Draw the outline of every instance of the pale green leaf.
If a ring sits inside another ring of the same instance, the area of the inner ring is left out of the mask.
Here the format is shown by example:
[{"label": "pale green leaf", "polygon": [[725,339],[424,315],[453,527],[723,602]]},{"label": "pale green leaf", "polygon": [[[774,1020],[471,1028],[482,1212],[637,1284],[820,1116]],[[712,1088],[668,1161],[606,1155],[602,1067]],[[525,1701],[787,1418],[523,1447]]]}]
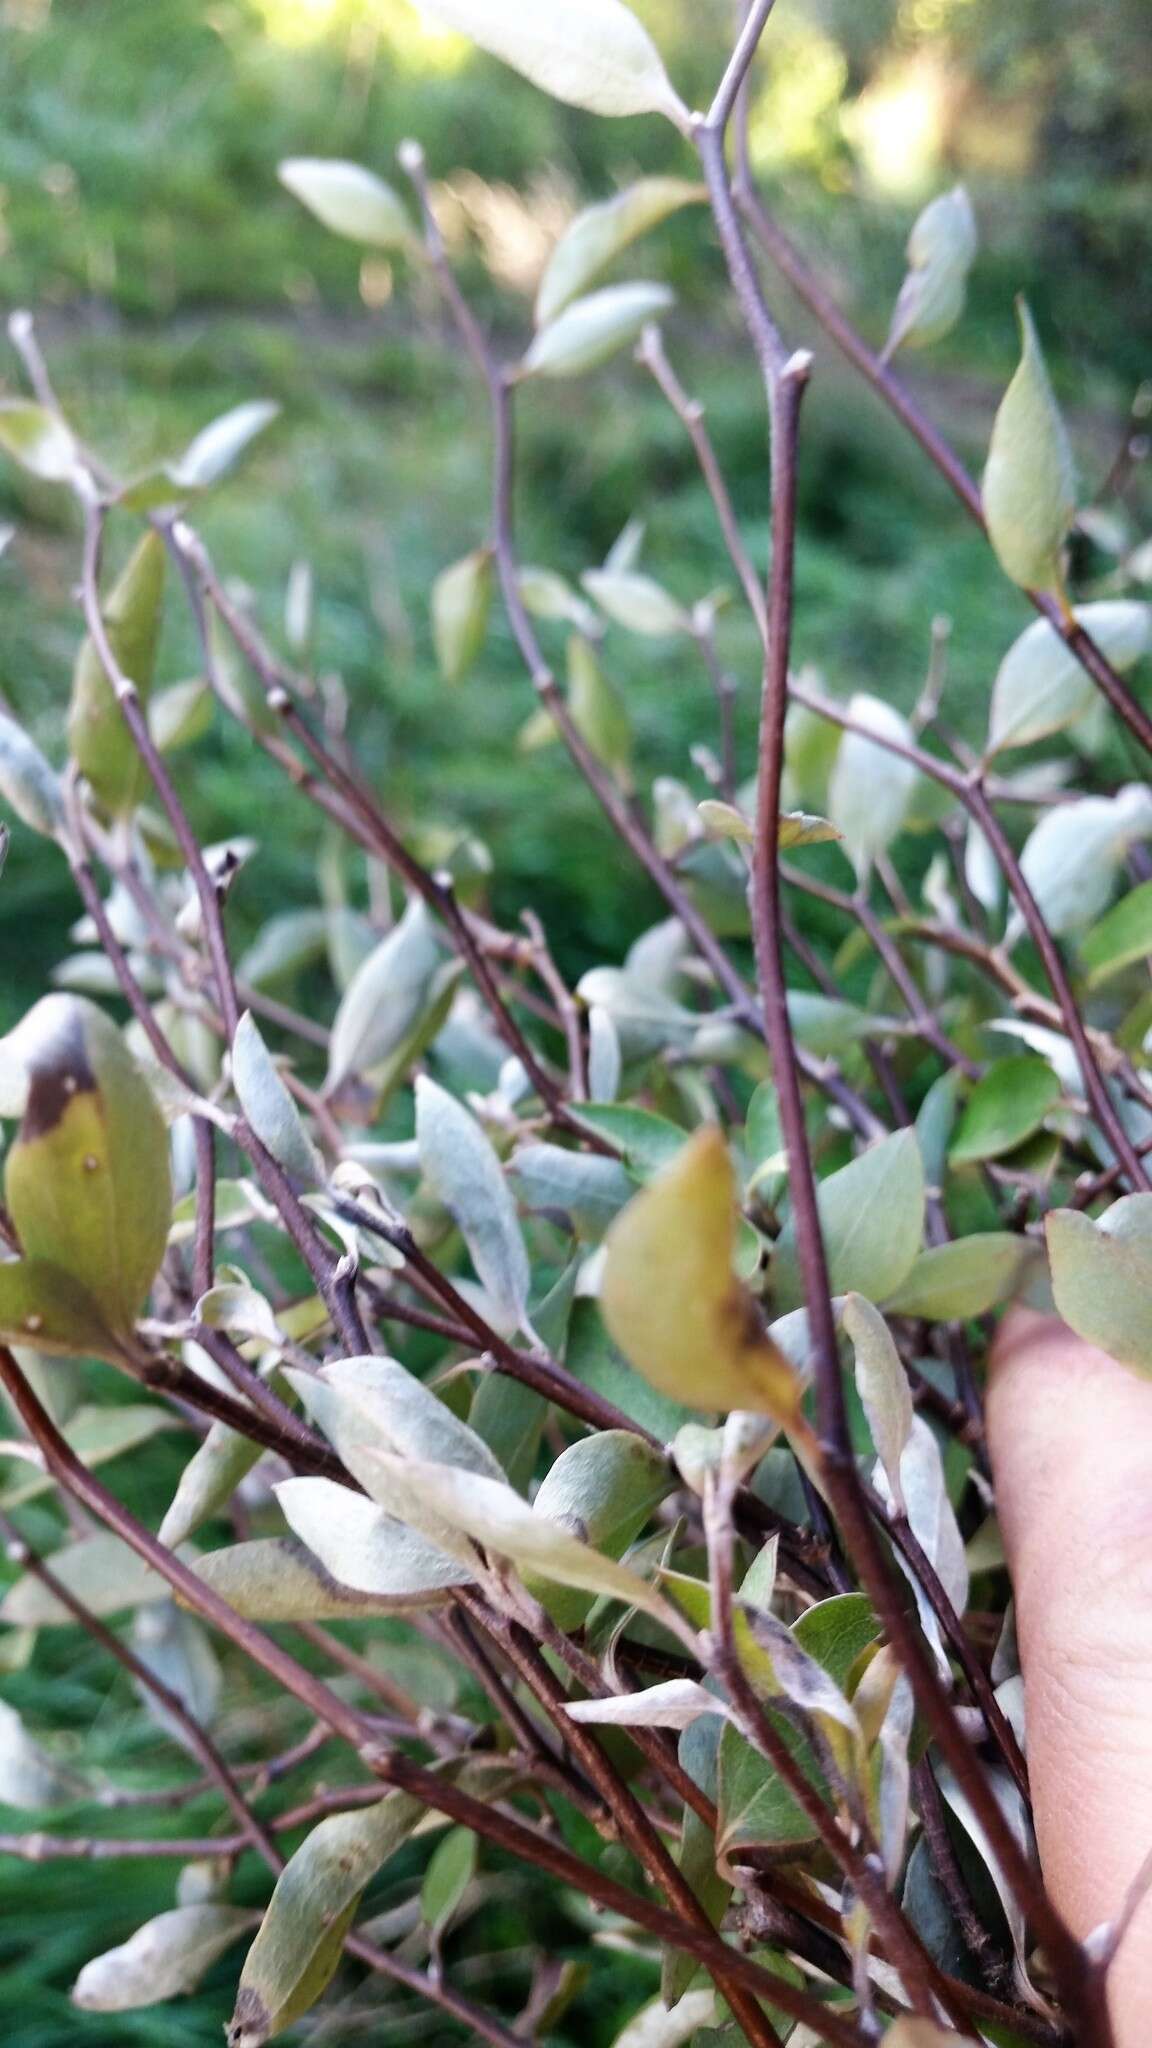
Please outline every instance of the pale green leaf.
[{"label": "pale green leaf", "polygon": [[435,1193],[453,1215],[463,1235],[477,1273],[509,1334],[523,1324],[530,1287],[530,1267],[513,1200],[498,1158],[481,1126],[458,1101],[428,1077],[421,1075],[416,1083],[416,1129],[423,1169]]},{"label": "pale green leaf", "polygon": [[567,0],[563,8],[526,8],[514,0],[421,0],[425,13],[432,19],[463,34],[558,99],[609,117],[659,111],[675,121],[684,119],[684,108],[670,83],[654,44],[631,10],[618,0]]},{"label": "pale green leaf", "polygon": [[538,327],[549,324],[622,250],[679,209],[706,199],[706,187],[674,177],[644,177],[607,200],[582,210],[567,227],[552,251],[538,287],[534,321]]},{"label": "pale green leaf", "polygon": [[[833,1294],[856,1292],[875,1302],[885,1300],[902,1284],[922,1245],[926,1188],[916,1133],[908,1128],[891,1134],[819,1184],[818,1201]],[[778,1309],[787,1311],[803,1304],[803,1289],[797,1257],[794,1220],[789,1216],[776,1248],[772,1271]]]},{"label": "pale green leaf", "polygon": [[1036,330],[1025,301],[1017,299],[1022,345],[1021,360],[997,411],[982,483],[982,501],[989,537],[1002,568],[1012,581],[1028,589],[1059,590],[1062,585],[1062,551],[1076,508],[1074,462],[1063,421],[1053,394]]},{"label": "pale green leaf", "polygon": [[928,203],[914,223],[907,245],[908,271],[897,300],[884,354],[889,357],[902,345],[924,346],[942,337],[954,325],[964,308],[968,274],[977,250],[976,224],[967,190],[960,184]]},{"label": "pale green leaf", "polygon": [[431,619],[433,639],[440,674],[449,685],[460,682],[474,665],[482,649],[487,633],[493,590],[493,561],[490,549],[484,548],[471,552],[441,572],[434,581],[431,593]]},{"label": "pale green leaf", "polygon": [[[1004,657],[994,683],[990,708],[988,753],[1019,747],[1062,730],[1089,711],[1096,700],[1097,686],[1055,625],[1042,617],[1025,629]],[[1152,646],[1152,605],[1114,598],[1075,607],[1076,622],[1090,634],[1113,668],[1124,673]]]},{"label": "pale green leaf", "polygon": [[14,719],[0,711],[0,796],[22,822],[35,831],[49,837],[55,836],[65,820],[60,779],[40,750]]},{"label": "pale green leaf", "polygon": [[666,286],[638,281],[609,286],[568,304],[548,326],[539,329],[521,364],[522,377],[567,378],[598,366],[623,347],[635,341],[646,324],[667,311],[674,302],[674,295]]},{"label": "pale green leaf", "polygon": [[269,1623],[363,1619],[406,1612],[436,1603],[437,1595],[428,1592],[417,1597],[361,1593],[338,1582],[302,1544],[291,1538],[262,1538],[226,1547],[195,1559],[197,1575],[244,1618]]},{"label": "pale green leaf", "polygon": [[1053,1291],[1058,1312],[1075,1332],[1119,1361],[1144,1373],[1152,1373],[1152,1194],[1138,1194],[1121,1198],[1096,1221],[1076,1210],[1055,1210],[1045,1218]]},{"label": "pale green leaf", "polygon": [[231,1062],[232,1081],[241,1110],[253,1132],[280,1166],[299,1184],[312,1188],[326,1179],[325,1167],[303,1124],[298,1109],[266,1047],[250,1011],[243,1012],[232,1043]]},{"label": "pale green leaf", "polygon": [[92,1959],[81,1970],[71,1991],[72,2003],[83,2011],[112,2012],[141,2009],[192,1992],[210,1968],[255,1921],[251,1910],[217,1903],[185,1904],[145,1922],[125,1943]]},{"label": "pale green leaf", "polygon": [[435,927],[424,903],[415,897],[389,935],[369,954],[352,979],[342,999],[332,1029],[326,1087],[330,1092],[350,1074],[370,1074],[407,1040],[425,1007],[433,977],[442,958]]},{"label": "pale green leaf", "polygon": [[914,1411],[907,1375],[885,1320],[871,1302],[859,1294],[848,1293],[841,1309],[841,1325],[854,1348],[856,1385],[875,1449],[886,1473],[895,1500],[902,1505],[900,1461],[911,1432]]},{"label": "pale green leaf", "polygon": [[1013,1295],[1029,1262],[1036,1256],[1036,1249],[1027,1238],[1006,1232],[979,1232],[952,1242],[931,1247],[921,1252],[899,1288],[884,1305],[886,1312],[937,1321],[960,1321],[986,1313]]},{"label": "pale green leaf", "polygon": [[274,1489],[291,1531],[340,1585],[397,1603],[404,1600],[417,1608],[426,1593],[434,1598],[450,1587],[467,1581],[470,1574],[363,1495],[322,1477],[298,1477],[283,1481]]},{"label": "pale green leaf", "polygon": [[67,425],[58,415],[37,403],[20,399],[0,401],[0,448],[16,460],[22,468],[43,481],[68,482],[75,476],[79,457],[76,443]]},{"label": "pale green leaf", "polygon": [[171,469],[172,480],[180,487],[197,490],[211,487],[231,469],[249,444],[279,416],[280,405],[267,400],[253,400],[239,405],[214,420],[199,433]]},{"label": "pale green leaf", "polygon": [[1037,1131],[1061,1097],[1061,1082],[1048,1063],[1032,1054],[1020,1054],[993,1062],[972,1090],[963,1107],[952,1140],[949,1157],[954,1165],[978,1162],[1004,1155]]},{"label": "pale green leaf", "polygon": [[1145,881],[1125,896],[1080,940],[1079,950],[1081,961],[1087,971],[1089,988],[1097,988],[1129,966],[1152,955],[1152,881]]},{"label": "pale green leaf", "polygon": [[325,226],[335,233],[370,247],[413,249],[418,243],[408,212],[393,188],[374,173],[357,164],[340,159],[290,158],[280,163],[278,173],[281,183]]},{"label": "pale green leaf", "polygon": [[877,742],[881,738],[909,746],[914,739],[906,718],[883,700],[860,692],[849,701],[846,713],[866,731],[846,731],[838,748],[829,781],[827,803],[829,818],[844,842],[845,850],[863,877],[877,855],[883,854],[905,825],[919,779],[915,765]]},{"label": "pale green leaf", "polygon": [[603,569],[586,571],[581,580],[588,593],[613,622],[641,636],[658,637],[691,632],[691,620],[684,608],[654,579],[635,570]]}]

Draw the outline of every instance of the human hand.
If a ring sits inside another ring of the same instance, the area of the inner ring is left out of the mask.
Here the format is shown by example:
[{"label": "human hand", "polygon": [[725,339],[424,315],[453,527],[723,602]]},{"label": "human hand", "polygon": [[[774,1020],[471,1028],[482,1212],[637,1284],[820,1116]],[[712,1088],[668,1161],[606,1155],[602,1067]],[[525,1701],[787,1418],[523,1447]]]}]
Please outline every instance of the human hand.
[{"label": "human hand", "polygon": [[[1081,1937],[1124,1914],[1126,1897],[1152,1847],[1152,1381],[1145,1381],[1073,1335],[1059,1319],[1018,1310],[1006,1319],[994,1350],[988,1404],[988,1427],[999,1514],[1015,1589],[1018,1633],[1026,1685],[1027,1750],[1040,1855],[1049,1894],[1075,1934]],[[1152,2040],[1152,1891],[1150,1886],[1133,1911],[1107,1980],[1117,2048],[1148,2048]]]}]

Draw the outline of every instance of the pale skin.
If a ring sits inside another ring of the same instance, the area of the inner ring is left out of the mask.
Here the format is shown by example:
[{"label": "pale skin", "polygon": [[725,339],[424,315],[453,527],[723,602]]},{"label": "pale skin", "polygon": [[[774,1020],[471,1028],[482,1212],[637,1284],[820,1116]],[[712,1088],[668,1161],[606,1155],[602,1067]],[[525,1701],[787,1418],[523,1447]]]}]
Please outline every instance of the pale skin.
[{"label": "pale skin", "polygon": [[[1116,1916],[1152,1846],[1152,1379],[1143,1379],[1072,1335],[1058,1319],[1018,1309],[1007,1318],[995,1346],[988,1403],[988,1425],[999,1513],[1016,1592],[1018,1628],[1027,1699],[1027,1750],[1040,1855],[1050,1895],[1074,1932],[1083,1938]],[[1147,2048],[1152,2039],[1152,1891],[1150,1886],[1129,1927],[1107,1977],[1116,2048]]]}]

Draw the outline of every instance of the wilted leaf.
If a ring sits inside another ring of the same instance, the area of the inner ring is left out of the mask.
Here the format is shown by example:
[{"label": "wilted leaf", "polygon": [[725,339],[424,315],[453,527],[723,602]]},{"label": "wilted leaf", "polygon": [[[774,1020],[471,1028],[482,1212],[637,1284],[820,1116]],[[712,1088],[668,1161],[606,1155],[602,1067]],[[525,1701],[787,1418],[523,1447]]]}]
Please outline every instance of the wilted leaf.
[{"label": "wilted leaf", "polygon": [[659,637],[691,631],[691,620],[684,608],[652,578],[635,571],[605,569],[587,571],[581,579],[585,589],[611,620],[630,631],[646,636]]},{"label": "wilted leaf", "polygon": [[1088,974],[1089,988],[1099,987],[1117,973],[1152,954],[1152,880],[1141,884],[1120,900],[1081,940],[1079,949],[1081,960]]},{"label": "wilted leaf", "polygon": [[68,482],[76,472],[78,452],[73,436],[64,421],[56,414],[34,402],[17,399],[0,401],[0,447],[16,460],[26,471],[44,481]]},{"label": "wilted leaf", "polygon": [[841,1323],[854,1348],[856,1384],[876,1452],[885,1470],[895,1500],[901,1506],[900,1460],[911,1431],[914,1411],[907,1376],[885,1320],[871,1302],[857,1293],[847,1294],[841,1312]]},{"label": "wilted leaf", "polygon": [[[818,1185],[818,1201],[833,1294],[858,1292],[869,1300],[884,1301],[896,1291],[913,1265],[923,1238],[925,1199],[923,1167],[915,1131],[905,1128],[880,1141]],[[777,1244],[772,1270],[778,1309],[787,1311],[803,1304],[803,1290],[796,1250],[794,1223],[790,1216]]]},{"label": "wilted leaf", "polygon": [[674,302],[674,295],[666,286],[640,281],[609,286],[568,304],[549,325],[538,330],[523,359],[520,375],[556,378],[575,376],[601,364],[619,349],[636,340],[645,325],[667,311]]},{"label": "wilted leaf", "polygon": [[907,246],[909,270],[898,297],[884,354],[888,358],[902,345],[924,346],[940,338],[954,325],[964,308],[967,279],[977,248],[977,230],[969,196],[963,185],[930,201],[913,224]]},{"label": "wilted leaf", "polygon": [[[1088,712],[1096,700],[1097,687],[1054,624],[1040,617],[1019,636],[1002,661],[994,683],[990,710],[988,752],[1020,747],[1063,729]],[[1128,600],[1107,600],[1075,607],[1076,620],[1092,637],[1112,666],[1121,672],[1131,667],[1152,646],[1152,605]]]},{"label": "wilted leaf", "polygon": [[[906,823],[918,780],[917,767],[861,732],[845,731],[836,755],[828,787],[828,813],[861,877],[865,875],[877,855],[884,853]],[[847,714],[870,733],[908,746],[914,741],[906,718],[883,700],[860,692],[849,701]]]},{"label": "wilted leaf", "polygon": [[[106,809],[118,814],[131,810],[141,797],[147,782],[146,771],[93,640],[85,637],[77,657],[68,720],[70,754]],[[161,619],[166,557],[163,541],[156,532],[149,532],[139,543],[101,609],[109,643],[121,672],[134,683],[141,702],[146,706],[152,686]]]},{"label": "wilted leaf", "polygon": [[669,81],[656,48],[636,17],[620,0],[571,0],[560,10],[521,7],[516,0],[423,0],[424,10],[433,19],[465,35],[560,100],[609,117],[657,111],[677,121],[685,112]]},{"label": "wilted leaf", "polygon": [[1142,1372],[1152,1372],[1152,1194],[1138,1194],[1121,1198],[1096,1221],[1075,1210],[1051,1211],[1045,1221],[1054,1297],[1058,1311],[1075,1333],[1121,1362]]},{"label": "wilted leaf", "polygon": [[0,710],[0,795],[22,821],[35,831],[52,838],[59,831],[64,817],[60,778],[33,741],[13,719]]},{"label": "wilted leaf", "polygon": [[374,173],[357,164],[339,159],[289,158],[280,163],[278,173],[281,183],[327,228],[344,237],[372,247],[414,249],[418,240],[405,206],[391,186]]},{"label": "wilted leaf", "polygon": [[487,635],[493,588],[493,561],[490,549],[484,548],[473,551],[440,573],[434,581],[431,594],[431,624],[436,657],[443,680],[451,684],[460,682],[475,664]]},{"label": "wilted leaf", "polygon": [[471,1574],[362,1495],[325,1478],[301,1478],[283,1481],[274,1489],[290,1529],[333,1578],[351,1590],[418,1607],[425,1595],[440,1596],[446,1588],[466,1582]]},{"label": "wilted leaf", "polygon": [[1027,1238],[1007,1232],[978,1232],[950,1243],[933,1246],[921,1252],[899,1288],[884,1305],[887,1313],[943,1321],[958,1321],[982,1315],[1011,1296],[1037,1249]]},{"label": "wilted leaf", "polygon": [[1062,587],[1062,549],[1075,512],[1075,475],[1070,443],[1052,391],[1032,316],[1022,298],[1016,303],[1022,342],[1022,358],[997,411],[982,483],[983,510],[992,546],[1007,576],[1022,587],[1050,590]]},{"label": "wilted leaf", "polygon": [[228,2035],[229,2048],[256,2048],[288,2027],[315,2003],[334,1973],[361,1896],[370,1879],[408,1837],[423,1811],[418,1802],[402,1792],[391,1792],[376,1805],[326,1819],[314,1829],[281,1872],[264,1919],[245,1960]]},{"label": "wilted leaf", "polygon": [[[0,1270],[0,1321],[19,1341],[50,1345],[57,1319],[50,1273],[60,1276],[60,1310],[79,1326],[88,1315],[88,1339],[76,1348],[114,1351],[129,1338],[164,1253],[172,1204],[166,1127],[153,1095],[114,1025],[95,1004],[75,996],[55,995],[39,1002],[7,1041],[27,1075],[27,1098],[19,1134],[7,1153],[5,1176],[7,1204],[27,1257]],[[47,1281],[48,1305],[36,1306]],[[11,1308],[23,1308],[14,1325],[8,1318]]]},{"label": "wilted leaf", "polygon": [[1013,1149],[1039,1128],[1061,1097],[1061,1083],[1046,1061],[1025,1053],[993,1062],[971,1092],[963,1108],[952,1141],[949,1157],[955,1166],[995,1158]]},{"label": "wilted leaf", "polygon": [[715,1126],[703,1126],[611,1226],[601,1289],[601,1307],[610,1333],[634,1366],[663,1393],[701,1409],[742,1408],[790,1418],[796,1414],[799,1383],[767,1334],[756,1303],[733,1274],[737,1213],[735,1181],[723,1136]]},{"label": "wilted leaf", "polygon": [[298,1183],[311,1188],[327,1179],[323,1163],[307,1134],[297,1108],[266,1047],[250,1011],[245,1011],[236,1029],[231,1052],[232,1082],[242,1111],[253,1132],[280,1166]]},{"label": "wilted leaf", "polygon": [[91,1960],[82,1969],[71,1991],[72,2003],[84,2011],[103,2012],[128,2011],[150,2006],[193,1991],[210,1968],[252,1923],[255,1917],[250,1910],[217,1903],[188,1904],[161,1914],[141,1926],[127,1942]]},{"label": "wilted leaf", "polygon": [[626,247],[682,207],[706,200],[706,186],[671,177],[644,177],[606,201],[584,209],[570,223],[554,247],[539,284],[535,307],[536,326],[546,326]]},{"label": "wilted leaf", "polygon": [[368,1074],[381,1066],[408,1037],[424,1009],[441,954],[434,924],[423,901],[414,897],[396,926],[360,966],[345,992],[332,1027],[326,1088],[331,1093],[350,1073]]},{"label": "wilted leaf", "polygon": [[456,1219],[478,1275],[509,1333],[523,1325],[530,1285],[530,1269],[514,1203],[495,1151],[478,1123],[461,1104],[427,1076],[419,1076],[416,1085],[416,1127],[422,1167],[434,1191]]}]

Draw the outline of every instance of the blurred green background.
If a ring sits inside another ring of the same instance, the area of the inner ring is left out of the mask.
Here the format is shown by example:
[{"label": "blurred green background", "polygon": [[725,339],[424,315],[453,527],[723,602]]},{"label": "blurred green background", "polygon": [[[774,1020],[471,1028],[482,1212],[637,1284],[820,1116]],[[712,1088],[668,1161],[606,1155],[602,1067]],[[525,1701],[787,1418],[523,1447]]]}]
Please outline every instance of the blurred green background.
[{"label": "blurred green background", "polygon": [[[402,0],[0,0],[0,292],[5,310],[33,308],[60,392],[80,428],[125,473],[174,454],[215,414],[249,397],[274,398],[283,412],[201,522],[218,560],[246,589],[271,640],[283,645],[285,592],[294,563],[309,562],[316,582],[316,665],[343,677],[357,754],[405,832],[469,829],[492,847],[500,918],[534,904],[571,970],[611,956],[658,911],[557,752],[516,755],[532,697],[501,621],[468,683],[448,694],[432,662],[426,595],[436,572],[485,537],[488,451],[481,403],[424,281],[328,235],[277,186],[277,160],[292,154],[350,156],[390,176],[399,140],[421,138],[454,254],[508,355],[524,345],[534,284],[549,246],[572,211],[643,171],[686,172],[684,145],[658,121],[605,122],[553,103],[457,41],[428,34]],[[1014,353],[1013,293],[1026,291],[1043,332],[1091,497],[1110,465],[1149,356],[1152,307],[1152,83],[1140,0],[778,0],[757,82],[751,136],[772,203],[873,340],[884,337],[911,221],[926,198],[961,177],[970,186],[983,237],[965,318],[944,343],[907,365],[917,392],[976,465]],[[817,372],[806,417],[796,647],[838,693],[865,688],[907,705],[921,683],[935,616],[953,619],[949,716],[975,734],[997,658],[1030,616],[940,482],[817,337]],[[647,521],[644,566],[687,601],[731,580],[682,430],[626,358],[577,385],[524,393],[520,519],[525,558],[575,575],[600,559],[630,515]],[[228,2005],[229,1967],[191,2004],[109,2020],[72,2012],[66,1988],[82,1960],[171,1902],[170,1877],[144,1866],[0,1865],[0,1941],[11,2039],[24,2047],[215,2042]],[[764,552],[767,445],[761,403],[704,215],[690,211],[625,258],[621,274],[665,277],[680,294],[667,339],[686,384],[702,396],[752,546]],[[75,526],[58,496],[0,468],[0,518],[16,535],[0,562],[0,689],[57,761],[77,630]],[[236,728],[221,720],[183,761],[184,784],[204,835],[251,832],[263,846],[240,882],[232,914],[241,943],[272,910],[312,900],[320,829]],[[32,1671],[4,1684],[35,1723],[95,1731],[118,1767],[179,1776],[180,1758],[92,1651],[66,1633],[48,1636]],[[694,778],[688,748],[713,730],[709,687],[690,650],[611,631],[605,659],[633,714],[641,787],[660,773]],[[0,894],[5,966],[0,1025],[39,994],[76,910],[61,858],[18,827]],[[728,0],[637,0],[687,101],[705,99],[726,45]],[[651,1973],[622,1957],[575,2011],[571,2040],[608,2041]],[[740,743],[750,765],[757,674],[751,637],[737,615],[724,625],[725,652],[741,680]],[[168,1499],[185,1445],[164,1438],[141,1478],[138,1505],[154,1516]],[[193,647],[173,601],[161,680],[188,674]],[[524,1909],[512,1887],[495,1940],[517,1941]],[[789,336],[811,340],[807,318],[776,293]],[[15,358],[0,361],[0,392],[20,389]],[[415,2023],[425,2042],[443,2037],[431,2016]]]}]

